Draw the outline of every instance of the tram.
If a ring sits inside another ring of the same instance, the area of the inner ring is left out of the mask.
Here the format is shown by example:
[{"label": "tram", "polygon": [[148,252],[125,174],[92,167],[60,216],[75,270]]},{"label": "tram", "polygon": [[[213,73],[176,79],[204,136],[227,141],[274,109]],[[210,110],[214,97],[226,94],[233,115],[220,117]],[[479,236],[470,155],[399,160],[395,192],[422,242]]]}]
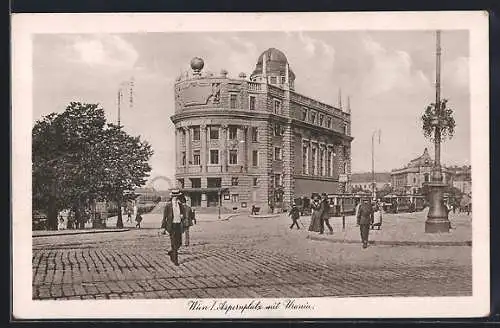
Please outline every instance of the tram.
[{"label": "tram", "polygon": [[[329,194],[328,198],[330,206],[330,217],[338,217],[343,215],[351,215],[355,214],[355,210],[356,206],[361,200],[361,198],[366,197],[370,197],[369,193],[366,195],[356,194]],[[343,214],[342,211],[342,205],[343,207]]]},{"label": "tram", "polygon": [[389,213],[399,213],[421,211],[425,208],[425,200],[424,196],[420,195],[406,195],[402,196],[396,195],[387,195],[382,199],[383,203],[383,208],[384,212]]}]

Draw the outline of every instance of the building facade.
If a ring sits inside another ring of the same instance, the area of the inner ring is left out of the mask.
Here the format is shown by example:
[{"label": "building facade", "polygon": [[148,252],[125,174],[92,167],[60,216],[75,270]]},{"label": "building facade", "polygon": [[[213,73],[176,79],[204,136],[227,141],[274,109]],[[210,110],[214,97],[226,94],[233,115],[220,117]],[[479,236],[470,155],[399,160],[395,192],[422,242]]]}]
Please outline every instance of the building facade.
[{"label": "building facade", "polygon": [[254,205],[267,211],[270,207],[288,207],[295,197],[309,196],[314,192],[339,192],[347,186],[339,181],[339,175],[351,173],[351,121],[349,112],[320,102],[295,92],[295,75],[291,69],[285,55],[277,49],[271,48],[262,53],[258,59],[255,69],[249,78],[242,72],[238,78],[230,78],[224,69],[218,76],[201,73],[204,65],[202,58],[194,58],[191,63],[192,73],[179,77],[175,85],[175,114],[170,118],[175,125],[176,147],[176,178],[178,186],[186,192],[193,206],[210,207],[219,205],[230,208],[248,207]]},{"label": "building facade", "polygon": [[[434,163],[429,154],[426,147],[422,155],[412,160],[404,167],[399,169],[395,169],[391,171],[391,178],[394,191],[399,194],[415,194],[420,193],[423,184],[430,181],[433,164]],[[453,185],[453,170],[446,167],[442,166],[442,170],[443,182],[451,186]]]},{"label": "building facade", "polygon": [[453,182],[453,186],[458,189],[463,193],[471,196],[472,191],[471,172],[471,165],[467,166],[457,167],[450,167],[449,169],[453,171],[454,177]]},{"label": "building facade", "polygon": [[[350,182],[351,186],[354,190],[372,191],[373,181],[373,177],[372,173],[368,172],[364,173],[352,173]],[[391,172],[375,172],[374,176],[375,184],[375,190],[381,190],[387,187],[391,187],[392,183],[391,178]]]}]

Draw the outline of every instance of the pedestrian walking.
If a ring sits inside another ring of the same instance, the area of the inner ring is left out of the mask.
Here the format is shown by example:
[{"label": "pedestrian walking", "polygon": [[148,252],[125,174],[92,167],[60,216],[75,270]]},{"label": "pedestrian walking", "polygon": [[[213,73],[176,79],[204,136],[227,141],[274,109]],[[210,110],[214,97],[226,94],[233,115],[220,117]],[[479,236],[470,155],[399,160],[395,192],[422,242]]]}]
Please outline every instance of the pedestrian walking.
[{"label": "pedestrian walking", "polygon": [[377,202],[374,207],[374,218],[373,222],[371,226],[371,229],[375,229],[375,227],[377,227],[379,231],[380,230],[382,223],[382,205],[380,201],[377,201]]},{"label": "pedestrian walking", "polygon": [[322,234],[321,228],[322,224],[322,208],[320,200],[318,195],[316,193],[312,198],[313,198],[313,200],[311,204],[311,222],[308,230],[312,232],[318,232]]},{"label": "pedestrian walking", "polygon": [[296,229],[300,229],[298,222],[298,221],[300,218],[300,213],[298,208],[294,202],[290,211],[289,214],[292,220],[292,224],[290,227],[291,230],[295,225],[298,228]]},{"label": "pedestrian walking", "polygon": [[195,212],[194,211],[186,202],[186,197],[182,194],[179,198],[181,203],[183,204],[185,209],[185,213],[187,213],[186,217],[183,223],[184,237],[185,235],[184,241],[185,241],[184,245],[189,247],[190,241],[190,227],[194,224],[196,224]]},{"label": "pedestrian walking", "polygon": [[143,219],[141,215],[142,214],[137,213],[136,217],[135,218],[136,224],[136,228],[139,228],[140,230],[141,226],[140,226]]},{"label": "pedestrian walking", "polygon": [[[131,220],[132,213],[130,209],[131,208],[127,208],[127,221],[128,223],[132,223],[132,218]],[[136,217],[137,219],[137,214]]]},{"label": "pedestrian walking", "polygon": [[360,227],[360,231],[362,243],[364,249],[368,247],[368,242],[370,226],[373,221],[373,208],[368,199],[364,199],[362,204],[360,205],[358,213],[356,217],[357,219],[357,223]]},{"label": "pedestrian walking", "polygon": [[356,219],[358,217],[359,209],[361,205],[361,201],[357,200],[359,201],[356,201],[355,211],[355,215]]},{"label": "pedestrian walking", "polygon": [[326,193],[322,193],[322,199],[321,204],[322,208],[321,223],[321,229],[320,233],[324,233],[324,228],[325,224],[328,227],[330,234],[333,234],[333,229],[329,222],[330,214],[330,206],[327,194]]},{"label": "pedestrian walking", "polygon": [[165,207],[162,224],[162,234],[169,233],[171,244],[171,249],[168,253],[172,262],[177,266],[179,265],[178,260],[178,251],[182,243],[182,238],[183,228],[182,223],[184,219],[185,221],[186,214],[184,205],[180,202],[179,197],[183,194],[178,190],[173,190],[171,193],[171,200]]}]

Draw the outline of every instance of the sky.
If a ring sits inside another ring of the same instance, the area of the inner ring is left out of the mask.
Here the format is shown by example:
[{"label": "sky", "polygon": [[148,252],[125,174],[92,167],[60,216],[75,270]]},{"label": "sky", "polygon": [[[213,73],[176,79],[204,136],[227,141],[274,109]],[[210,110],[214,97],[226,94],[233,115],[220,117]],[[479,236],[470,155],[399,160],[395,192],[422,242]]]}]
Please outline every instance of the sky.
[{"label": "sky", "polygon": [[[204,71],[218,73],[222,68],[228,71],[230,77],[237,77],[241,71],[250,76],[260,54],[271,46],[284,52],[296,76],[295,89],[299,93],[333,105],[338,105],[340,87],[344,106],[350,96],[352,128],[352,172],[371,172],[371,142],[374,131],[381,130],[380,144],[375,137],[375,172],[386,171],[404,166],[412,159],[419,156],[427,146],[432,157],[434,145],[423,137],[420,118],[426,106],[435,100],[435,31],[305,31],[301,32],[238,32],[99,34],[37,34],[33,41],[33,122],[52,112],[62,112],[71,101],[98,103],[104,108],[108,120],[117,123],[117,94],[120,84],[133,76],[135,83],[133,108],[127,102],[121,106],[121,123],[129,134],[140,136],[151,143],[155,152],[150,162],[152,168],[151,177],[162,176],[173,178],[175,149],[173,125],[169,117],[174,113],[174,81],[180,73],[189,69],[190,60],[197,55],[205,61]],[[467,31],[456,31],[441,32],[442,60],[442,97],[448,99],[448,105],[454,109],[456,124],[455,137],[443,143],[441,159],[445,165],[470,165],[469,35]]]}]

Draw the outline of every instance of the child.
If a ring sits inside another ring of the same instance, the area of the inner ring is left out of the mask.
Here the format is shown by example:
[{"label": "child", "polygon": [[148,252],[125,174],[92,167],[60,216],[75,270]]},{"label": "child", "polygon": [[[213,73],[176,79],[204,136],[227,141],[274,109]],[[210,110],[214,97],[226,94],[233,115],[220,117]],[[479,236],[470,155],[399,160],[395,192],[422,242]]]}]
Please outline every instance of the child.
[{"label": "child", "polygon": [[300,214],[298,209],[295,203],[294,204],[293,202],[292,207],[289,213],[293,221],[292,225],[290,227],[291,230],[295,224],[299,230],[300,228],[298,224],[298,220],[300,219]]}]

